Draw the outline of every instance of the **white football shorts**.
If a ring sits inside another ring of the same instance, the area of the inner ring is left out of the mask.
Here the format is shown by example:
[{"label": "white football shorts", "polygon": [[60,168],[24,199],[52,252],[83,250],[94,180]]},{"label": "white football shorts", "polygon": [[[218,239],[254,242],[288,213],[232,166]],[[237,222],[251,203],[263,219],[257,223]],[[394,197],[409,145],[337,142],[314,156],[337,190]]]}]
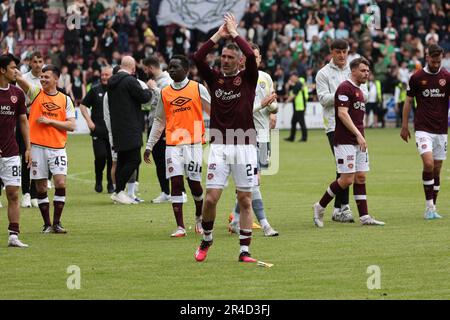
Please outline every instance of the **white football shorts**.
[{"label": "white football shorts", "polygon": [[31,179],[34,180],[47,179],[49,171],[54,175],[67,175],[68,160],[67,159],[66,149],[53,149],[32,145],[31,148],[32,165],[31,168]]},{"label": "white football shorts", "polygon": [[166,178],[169,179],[175,176],[186,176],[188,179],[201,182],[202,163],[202,159],[203,153],[202,144],[194,144],[192,145],[188,145],[166,146],[165,156],[166,158]]},{"label": "white football shorts", "polygon": [[0,179],[2,180],[5,187],[9,186],[20,187],[21,185],[21,161],[20,156],[14,156],[10,157],[0,157]]},{"label": "white football shorts", "polygon": [[346,173],[365,172],[369,171],[369,161],[368,150],[362,152],[359,145],[346,145],[342,144],[340,145],[334,146],[335,157],[337,170],[338,173]]},{"label": "white football shorts", "polygon": [[432,152],[434,160],[446,160],[448,134],[434,134],[423,131],[416,131],[415,134],[416,141],[416,145],[420,155],[421,155],[427,152]]}]

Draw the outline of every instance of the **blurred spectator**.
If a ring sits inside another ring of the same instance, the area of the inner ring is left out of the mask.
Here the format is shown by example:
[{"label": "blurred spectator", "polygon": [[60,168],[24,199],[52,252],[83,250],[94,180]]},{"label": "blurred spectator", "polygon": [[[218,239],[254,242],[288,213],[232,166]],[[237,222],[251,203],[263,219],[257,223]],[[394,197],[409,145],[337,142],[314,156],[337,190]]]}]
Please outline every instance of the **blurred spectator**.
[{"label": "blurred spectator", "polygon": [[0,32],[0,39],[3,39],[7,32],[9,27],[9,22],[10,8],[11,10],[10,4],[10,0],[2,0],[0,6],[1,29]]},{"label": "blurred spectator", "polygon": [[15,54],[15,49],[17,45],[17,40],[15,39],[13,30],[8,30],[6,36],[7,37],[4,37],[1,43],[2,54]]},{"label": "blurred spectator", "polygon": [[18,31],[19,33],[19,37],[18,41],[21,41],[25,39],[25,32],[27,29],[27,18],[29,14],[30,9],[28,0],[17,0],[15,3],[14,11],[16,19]]},{"label": "blurred spectator", "polygon": [[33,19],[33,32],[34,32],[33,36],[34,40],[41,39],[42,39],[42,30],[45,29],[47,17],[47,1],[45,0],[34,0],[31,4],[30,8],[31,8],[32,15]]}]

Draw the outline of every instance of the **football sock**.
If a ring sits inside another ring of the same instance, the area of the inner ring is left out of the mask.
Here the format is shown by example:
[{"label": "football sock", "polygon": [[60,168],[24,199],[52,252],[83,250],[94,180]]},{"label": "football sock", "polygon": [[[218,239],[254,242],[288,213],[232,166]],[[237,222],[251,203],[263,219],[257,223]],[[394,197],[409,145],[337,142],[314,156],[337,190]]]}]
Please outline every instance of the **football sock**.
[{"label": "football sock", "polygon": [[358,208],[359,216],[361,217],[368,214],[367,198],[366,193],[366,185],[364,184],[359,184],[355,183],[353,186],[354,197]]},{"label": "football sock", "polygon": [[214,221],[207,222],[203,221],[202,220],[203,236],[203,240],[206,241],[210,242],[213,240],[213,236],[212,233],[213,229]]},{"label": "football sock", "polygon": [[8,229],[9,235],[18,235],[20,233],[19,228],[19,223],[9,223]]},{"label": "football sock", "polygon": [[252,207],[255,214],[259,222],[262,224],[261,220],[264,220],[268,224],[266,219],[264,207],[262,199],[262,196],[260,191],[259,186],[257,186],[253,188],[252,193]]},{"label": "football sock", "polygon": [[183,228],[184,228],[183,215],[183,198],[182,194],[183,186],[183,177],[181,176],[175,176],[170,178],[172,187],[171,194],[171,197],[173,210],[175,217],[177,225]]},{"label": "football sock", "polygon": [[435,185],[433,174],[432,172],[424,172],[422,173],[424,189],[427,207],[432,207],[433,205],[434,191],[434,183]]},{"label": "football sock", "polygon": [[200,217],[202,213],[203,199],[203,190],[200,182],[188,179],[187,179],[190,190],[194,200],[196,209],[195,214],[196,217]]},{"label": "football sock", "polygon": [[37,194],[38,204],[44,223],[47,226],[51,226],[50,216],[49,209],[49,200],[47,194],[47,192],[43,193],[39,193],[39,191]]},{"label": "football sock", "polygon": [[239,241],[240,243],[240,253],[245,252],[249,252],[249,248],[251,241],[252,234],[252,230],[250,229],[240,229]]},{"label": "football sock", "polygon": [[439,176],[434,176],[434,190],[433,201],[436,206],[436,204],[438,195],[440,188],[440,176],[438,175]]},{"label": "football sock", "polygon": [[337,194],[342,192],[343,190],[338,183],[337,180],[330,184],[330,185],[319,202],[320,205],[324,208],[331,202],[336,195]]},{"label": "football sock", "polygon": [[183,220],[183,204],[181,203],[172,203],[173,210],[177,225],[178,226],[184,228],[185,228]]},{"label": "football sock", "polygon": [[234,219],[232,220],[237,222],[240,221],[240,207],[238,201],[236,200],[235,208],[233,213]]},{"label": "football sock", "polygon": [[127,192],[128,196],[134,200],[135,192],[136,187],[135,182],[131,182],[127,183]]},{"label": "football sock", "polygon": [[60,221],[62,213],[65,203],[65,193],[66,189],[64,188],[56,188],[55,191],[55,195],[53,200],[54,208],[54,213],[53,224],[55,225],[60,223]]}]

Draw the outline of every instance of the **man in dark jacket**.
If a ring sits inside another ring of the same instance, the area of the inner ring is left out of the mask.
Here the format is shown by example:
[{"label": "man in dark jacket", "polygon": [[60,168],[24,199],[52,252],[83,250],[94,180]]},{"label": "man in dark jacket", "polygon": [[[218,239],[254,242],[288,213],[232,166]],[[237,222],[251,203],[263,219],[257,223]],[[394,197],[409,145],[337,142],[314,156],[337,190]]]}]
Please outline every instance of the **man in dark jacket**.
[{"label": "man in dark jacket", "polygon": [[113,141],[113,148],[117,153],[116,184],[116,190],[110,198],[116,202],[124,204],[131,204],[132,200],[127,195],[124,191],[127,182],[135,170],[139,167],[141,160],[140,151],[142,144],[142,122],[141,105],[150,101],[151,97],[151,93],[149,89],[143,89],[137,80],[134,76],[136,68],[135,60],[130,56],[125,56],[122,60],[119,72],[109,79],[107,91]]}]

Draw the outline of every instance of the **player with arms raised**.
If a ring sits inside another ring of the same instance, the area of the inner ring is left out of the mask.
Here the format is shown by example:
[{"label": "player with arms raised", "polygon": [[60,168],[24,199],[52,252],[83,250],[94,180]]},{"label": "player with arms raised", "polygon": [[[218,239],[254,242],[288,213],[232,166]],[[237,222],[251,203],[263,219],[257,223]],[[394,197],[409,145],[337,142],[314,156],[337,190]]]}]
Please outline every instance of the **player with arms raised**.
[{"label": "player with arms raised", "polygon": [[[216,215],[216,207],[229,176],[232,175],[237,189],[237,197],[241,212],[240,225],[240,249],[239,262],[257,262],[250,256],[249,249],[252,233],[251,196],[257,171],[256,132],[253,120],[253,106],[258,78],[258,71],[255,54],[251,47],[238,33],[236,27],[237,23],[233,15],[226,13],[223,25],[219,29],[194,55],[194,59],[200,74],[207,84],[211,93],[211,114],[210,129],[211,141],[207,172],[206,195],[202,215],[203,239],[195,254],[195,259],[200,262],[205,260],[209,248],[213,242],[212,234],[214,222]],[[221,55],[221,72],[212,70],[206,60],[207,53],[223,38],[232,38],[235,43],[226,44]],[[241,57],[241,49],[246,58],[245,70],[239,72],[239,65]]]}]

